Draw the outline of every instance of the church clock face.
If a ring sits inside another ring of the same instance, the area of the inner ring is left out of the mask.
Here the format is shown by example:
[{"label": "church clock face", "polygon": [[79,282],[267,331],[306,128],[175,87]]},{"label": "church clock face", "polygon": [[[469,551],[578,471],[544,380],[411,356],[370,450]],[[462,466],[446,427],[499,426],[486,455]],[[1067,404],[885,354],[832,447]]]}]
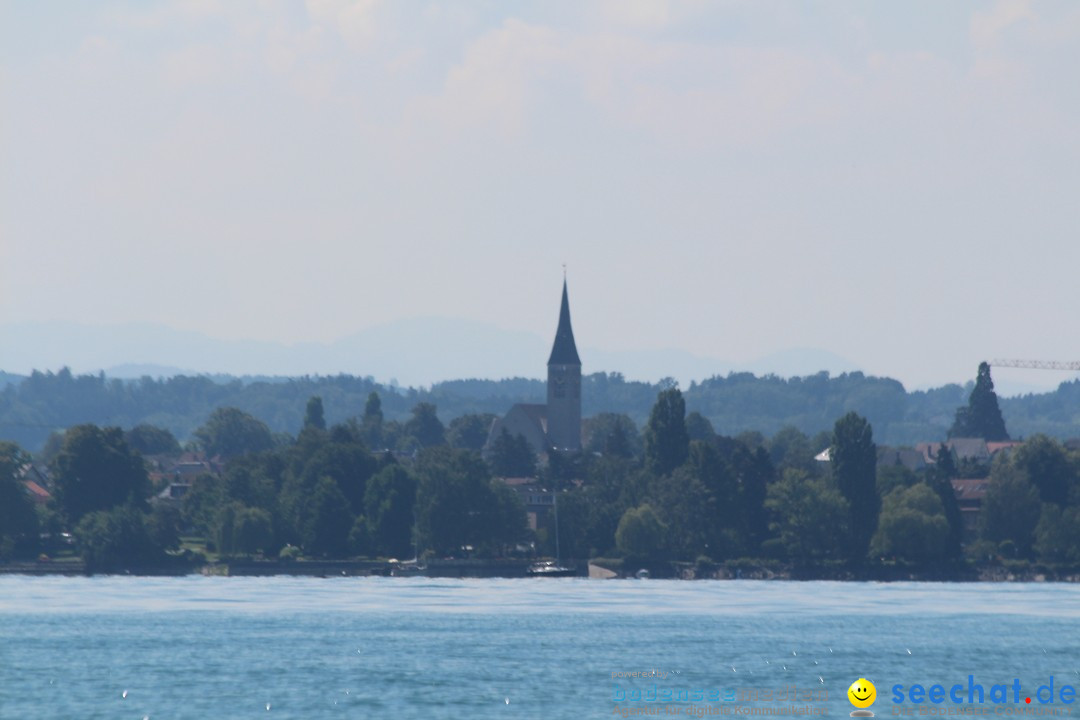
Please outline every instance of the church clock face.
[{"label": "church clock face", "polygon": [[554,376],[554,396],[559,398],[566,397],[566,377],[561,373]]}]

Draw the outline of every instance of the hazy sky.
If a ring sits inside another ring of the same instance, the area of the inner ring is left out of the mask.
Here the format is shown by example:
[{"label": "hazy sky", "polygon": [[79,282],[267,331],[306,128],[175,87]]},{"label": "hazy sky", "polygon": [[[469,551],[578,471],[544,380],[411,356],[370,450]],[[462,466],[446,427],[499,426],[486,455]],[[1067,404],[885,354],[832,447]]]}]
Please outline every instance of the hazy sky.
[{"label": "hazy sky", "polygon": [[33,0],[0,4],[0,323],[61,320],[92,324],[150,322],[224,338],[324,343],[379,324],[439,315],[552,337],[564,261],[568,267],[578,343],[612,351],[673,349],[738,361],[793,347],[822,348],[913,386],[971,379],[980,360],[1001,356],[1080,360],[1077,314],[1080,309],[1080,4],[1073,2],[576,2],[213,1],[45,3]]}]

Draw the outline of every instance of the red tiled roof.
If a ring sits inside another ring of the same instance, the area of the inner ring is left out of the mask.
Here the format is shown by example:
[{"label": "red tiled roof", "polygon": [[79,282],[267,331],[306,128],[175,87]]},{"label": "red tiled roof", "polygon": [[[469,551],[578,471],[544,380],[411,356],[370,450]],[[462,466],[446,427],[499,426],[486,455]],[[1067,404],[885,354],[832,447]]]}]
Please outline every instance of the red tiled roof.
[{"label": "red tiled roof", "polygon": [[31,480],[24,480],[23,484],[27,491],[32,497],[33,502],[42,503],[42,504],[48,501],[51,497],[50,493],[35,482]]},{"label": "red tiled roof", "polygon": [[1024,443],[1017,441],[996,441],[992,442],[989,441],[986,443],[988,451],[992,455],[996,454],[999,450],[1008,449],[1021,446]]}]

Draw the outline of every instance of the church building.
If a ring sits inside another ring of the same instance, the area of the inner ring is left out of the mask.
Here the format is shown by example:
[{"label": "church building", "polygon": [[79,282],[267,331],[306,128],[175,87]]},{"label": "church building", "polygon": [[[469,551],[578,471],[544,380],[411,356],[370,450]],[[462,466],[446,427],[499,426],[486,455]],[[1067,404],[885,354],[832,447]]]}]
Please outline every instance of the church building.
[{"label": "church building", "polygon": [[493,422],[485,448],[487,452],[504,429],[511,435],[522,435],[536,454],[545,453],[552,449],[564,452],[581,450],[582,427],[581,416],[581,365],[572,330],[565,277],[557,331],[547,366],[547,404],[516,404],[502,417]]}]

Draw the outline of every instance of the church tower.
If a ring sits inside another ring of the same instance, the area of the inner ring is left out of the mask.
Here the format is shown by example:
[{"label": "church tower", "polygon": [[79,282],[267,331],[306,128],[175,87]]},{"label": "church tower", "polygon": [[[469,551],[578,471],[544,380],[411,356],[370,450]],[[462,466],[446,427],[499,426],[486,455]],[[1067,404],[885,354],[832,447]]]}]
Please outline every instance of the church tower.
[{"label": "church tower", "polygon": [[572,331],[566,282],[565,277],[558,327],[548,364],[547,395],[547,440],[550,447],[560,451],[577,451],[581,449],[581,365]]}]

